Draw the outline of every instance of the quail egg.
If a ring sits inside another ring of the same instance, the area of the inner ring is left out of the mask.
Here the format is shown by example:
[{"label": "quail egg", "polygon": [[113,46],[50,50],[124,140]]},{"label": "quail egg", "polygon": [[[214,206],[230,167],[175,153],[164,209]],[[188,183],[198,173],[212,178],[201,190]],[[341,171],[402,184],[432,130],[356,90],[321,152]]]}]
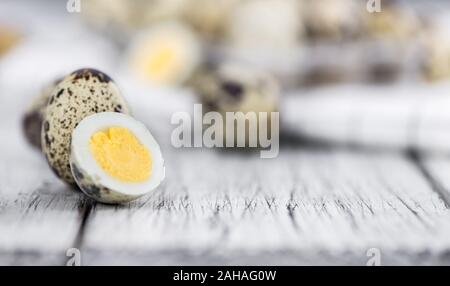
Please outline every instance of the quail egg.
[{"label": "quail egg", "polygon": [[199,41],[197,37],[189,27],[178,22],[172,21],[156,24],[141,34],[137,39],[130,50],[128,60],[131,72],[144,82],[159,85],[177,85],[188,79],[192,72],[196,69],[201,57],[201,51]]},{"label": "quail egg", "polygon": [[259,70],[236,63],[227,62],[223,63],[216,67],[211,67],[204,69],[202,75],[199,77],[194,86],[197,90],[203,102],[210,109],[224,111],[240,111],[244,112],[249,111],[274,111],[277,109],[279,93],[279,87],[276,80],[270,75]]},{"label": "quail egg", "polygon": [[22,120],[22,124],[23,130],[25,137],[30,144],[37,149],[41,150],[41,132],[42,124],[46,109],[48,101],[50,97],[53,90],[61,79],[52,82],[43,88],[37,97],[32,100],[25,113]]},{"label": "quail egg", "polygon": [[83,15],[88,23],[108,33],[112,30],[116,32],[132,32],[145,27],[152,23],[166,19],[177,18],[181,16],[186,5],[190,0],[90,0],[83,4]]},{"label": "quail egg", "polygon": [[420,33],[422,24],[420,18],[413,9],[405,5],[392,4],[396,2],[387,2],[381,13],[366,13],[366,25],[370,36],[377,38],[392,39],[403,40],[412,39]]},{"label": "quail egg", "polygon": [[[268,112],[268,121],[271,121],[271,112],[277,112],[280,93],[280,88],[278,82],[269,74],[253,68],[232,62],[226,62],[214,68],[206,68],[193,84],[193,87],[199,96],[204,107],[203,111],[207,112],[212,111],[220,112],[224,118],[227,112],[241,112],[245,113],[250,112]],[[237,136],[233,135],[236,143],[248,145],[248,138],[245,138],[245,142],[236,142]],[[223,137],[226,141],[226,129]],[[266,126],[270,127],[271,123]]]},{"label": "quail egg", "polygon": [[294,0],[286,0],[282,1],[276,0],[249,0],[241,2],[234,7],[228,18],[227,25],[227,34],[232,46],[237,48],[252,49],[269,49],[271,52],[274,49],[283,49],[283,52],[288,52],[299,45],[299,40],[303,30],[299,9],[299,2]]},{"label": "quail egg", "polygon": [[305,19],[306,33],[310,38],[317,39],[334,39],[339,40],[349,38],[355,38],[361,35],[363,25],[363,14],[362,5],[358,5],[358,1],[350,0],[305,0],[302,12],[302,14]]},{"label": "quail egg", "polygon": [[21,37],[20,33],[16,30],[10,27],[4,26],[0,26],[0,56],[4,55],[19,43],[21,39]]},{"label": "quail egg", "polygon": [[132,7],[131,2],[133,1],[121,0],[92,0],[84,2],[82,8],[83,12],[81,14],[86,21],[91,25],[103,31],[114,29],[115,32],[123,32],[131,30],[134,24]]},{"label": "quail egg", "polygon": [[80,189],[88,196],[100,202],[107,203],[121,203],[131,201],[148,193],[156,188],[163,181],[165,174],[164,161],[158,144],[146,127],[141,123],[127,115],[113,112],[103,112],[88,116],[81,121],[73,132],[72,137],[70,162],[73,175]]},{"label": "quail egg", "polygon": [[242,1],[238,0],[189,0],[189,5],[185,5],[184,12],[184,16],[189,24],[191,24],[194,28],[197,31],[208,39],[220,39],[223,35],[226,29],[227,21],[228,18],[235,5]]},{"label": "quail egg", "polygon": [[448,80],[450,77],[450,34],[448,28],[450,24],[450,16],[448,13],[444,13],[445,19],[444,17],[435,19],[427,28],[427,32],[421,39],[423,47],[423,58],[421,62],[421,70],[426,80],[431,81]]},{"label": "quail egg", "polygon": [[85,117],[92,114],[107,111],[125,113],[129,114],[129,109],[127,104],[116,85],[109,76],[104,73],[94,69],[86,69],[88,68],[75,71],[64,78],[53,90],[48,102],[43,121],[41,135],[42,149],[50,166],[57,176],[69,184],[74,185],[75,183],[70,168],[69,160],[70,154],[70,145],[72,132],[79,122]]}]

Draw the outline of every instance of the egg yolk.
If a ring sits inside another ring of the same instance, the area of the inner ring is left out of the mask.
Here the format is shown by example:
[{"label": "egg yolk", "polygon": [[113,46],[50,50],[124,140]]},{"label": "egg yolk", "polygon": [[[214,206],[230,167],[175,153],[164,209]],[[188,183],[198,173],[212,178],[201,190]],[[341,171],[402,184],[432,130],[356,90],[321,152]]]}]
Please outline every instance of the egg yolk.
[{"label": "egg yolk", "polygon": [[146,80],[149,80],[156,83],[167,83],[173,80],[173,78],[176,74],[180,67],[179,62],[178,54],[174,45],[175,43],[163,42],[157,44],[153,43],[151,44],[155,46],[149,50],[143,50],[140,55],[135,58],[135,64],[140,72],[142,77]]},{"label": "egg yolk", "polygon": [[127,129],[122,127],[111,127],[105,130],[97,132],[91,136],[89,143],[90,151],[98,165],[108,174],[119,181],[132,183],[145,181],[150,177],[152,169],[152,160],[151,155],[148,149],[140,143],[138,139]]}]

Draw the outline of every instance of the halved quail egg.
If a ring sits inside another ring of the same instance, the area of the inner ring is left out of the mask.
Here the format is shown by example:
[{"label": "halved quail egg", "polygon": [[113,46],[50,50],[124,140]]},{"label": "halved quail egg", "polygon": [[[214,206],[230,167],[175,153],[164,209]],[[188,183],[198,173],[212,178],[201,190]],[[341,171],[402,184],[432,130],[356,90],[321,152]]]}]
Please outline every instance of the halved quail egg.
[{"label": "halved quail egg", "polygon": [[137,38],[130,49],[128,59],[130,71],[140,79],[145,82],[157,85],[175,85],[180,84],[189,78],[198,65],[201,59],[201,48],[200,43],[196,35],[188,26],[176,21],[169,21],[156,24],[147,30],[142,32]]},{"label": "halved quail egg", "polygon": [[104,112],[91,115],[83,119],[75,129],[72,136],[70,164],[73,176],[81,190],[87,195],[98,201],[105,203],[122,203],[136,199],[155,189],[163,181],[165,174],[164,161],[158,144],[147,128],[143,124],[129,116],[121,113]]}]

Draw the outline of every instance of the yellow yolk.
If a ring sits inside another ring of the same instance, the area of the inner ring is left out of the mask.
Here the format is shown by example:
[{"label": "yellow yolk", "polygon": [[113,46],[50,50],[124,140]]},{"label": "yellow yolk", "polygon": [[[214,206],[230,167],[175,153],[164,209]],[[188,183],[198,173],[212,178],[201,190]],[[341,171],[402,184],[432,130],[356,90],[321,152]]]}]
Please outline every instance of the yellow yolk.
[{"label": "yellow yolk", "polygon": [[152,159],[150,153],[128,129],[120,127],[111,127],[106,130],[97,132],[91,136],[89,143],[90,150],[97,164],[108,174],[112,177],[120,181],[133,183],[134,182],[141,182],[146,180],[150,177],[152,169]]},{"label": "yellow yolk", "polygon": [[143,50],[141,55],[138,55],[136,58],[135,63],[140,71],[142,77],[147,80],[158,83],[166,83],[172,81],[174,76],[176,76],[179,69],[179,61],[177,52],[175,48],[173,47],[174,43],[161,43],[156,45],[153,49],[149,50]]}]

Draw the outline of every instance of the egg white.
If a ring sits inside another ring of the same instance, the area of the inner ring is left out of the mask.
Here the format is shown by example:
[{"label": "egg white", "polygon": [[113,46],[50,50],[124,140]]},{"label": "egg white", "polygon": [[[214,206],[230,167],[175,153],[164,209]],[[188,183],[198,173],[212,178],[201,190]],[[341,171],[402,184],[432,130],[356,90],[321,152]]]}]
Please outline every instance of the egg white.
[{"label": "egg white", "polygon": [[[89,196],[99,201],[109,203],[119,203],[133,200],[148,193],[158,187],[163,180],[165,175],[164,161],[158,144],[144,124],[125,114],[112,112],[104,112],[91,115],[83,119],[78,125],[72,133],[71,154],[71,169],[77,183],[81,190]],[[146,180],[142,182],[124,182],[116,179],[107,173],[98,165],[89,148],[89,141],[92,135],[99,131],[104,130],[111,127],[122,127],[128,129],[150,153],[152,158],[152,169],[150,177]],[[81,178],[76,172],[81,173]],[[91,191],[96,189],[95,194]]]}]

